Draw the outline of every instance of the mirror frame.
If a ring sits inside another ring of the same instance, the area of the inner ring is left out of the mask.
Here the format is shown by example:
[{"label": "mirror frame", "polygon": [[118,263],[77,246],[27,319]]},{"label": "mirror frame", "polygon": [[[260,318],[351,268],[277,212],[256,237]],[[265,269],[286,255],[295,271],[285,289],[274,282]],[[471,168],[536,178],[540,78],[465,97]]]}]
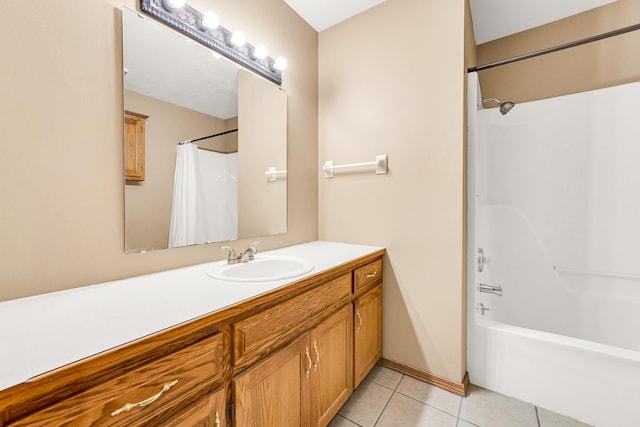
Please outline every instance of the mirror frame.
[{"label": "mirror frame", "polygon": [[255,47],[248,43],[241,47],[237,47],[230,42],[232,32],[221,26],[211,29],[204,28],[201,24],[204,15],[186,3],[182,8],[169,11],[163,5],[163,0],[140,0],[140,6],[142,11],[174,29],[184,35],[209,48],[278,85],[282,84],[282,72],[275,68],[275,61],[271,57],[259,58],[254,56]]}]

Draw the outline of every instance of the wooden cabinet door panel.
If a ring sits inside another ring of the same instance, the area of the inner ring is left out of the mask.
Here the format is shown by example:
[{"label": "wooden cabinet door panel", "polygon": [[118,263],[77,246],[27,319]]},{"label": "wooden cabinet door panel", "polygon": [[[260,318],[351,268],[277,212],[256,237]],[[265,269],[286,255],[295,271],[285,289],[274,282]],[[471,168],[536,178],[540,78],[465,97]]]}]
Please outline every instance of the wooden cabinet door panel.
[{"label": "wooden cabinet door panel", "polygon": [[311,422],[313,426],[326,426],[348,399],[353,390],[352,325],[353,313],[351,303],[326,320],[311,332],[311,356],[313,363],[311,387]]},{"label": "wooden cabinet door panel", "polygon": [[374,288],[355,301],[354,334],[354,388],[359,385],[382,355],[382,285],[379,285]]},{"label": "wooden cabinet door panel", "polygon": [[233,379],[232,383],[235,406],[235,425],[245,427],[292,427],[309,426],[309,392],[311,363],[309,344],[309,335],[307,334],[267,358]]},{"label": "wooden cabinet door panel", "polygon": [[145,120],[149,117],[147,116],[129,112],[125,112],[124,126],[125,142],[125,179],[132,181],[144,181],[145,177]]},{"label": "wooden cabinet door panel", "polygon": [[168,421],[158,425],[158,427],[226,427],[226,415],[225,411],[226,405],[225,389],[220,389],[216,392],[212,393],[186,408],[179,414],[173,417]]}]

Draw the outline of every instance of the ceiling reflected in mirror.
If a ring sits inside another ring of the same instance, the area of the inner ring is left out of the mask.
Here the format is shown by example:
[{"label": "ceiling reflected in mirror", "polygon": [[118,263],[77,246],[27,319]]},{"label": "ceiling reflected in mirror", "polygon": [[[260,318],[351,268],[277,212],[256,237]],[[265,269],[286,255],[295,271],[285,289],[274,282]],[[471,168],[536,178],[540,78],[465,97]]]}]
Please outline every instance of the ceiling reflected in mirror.
[{"label": "ceiling reflected in mirror", "polygon": [[184,37],[179,37],[152,21],[138,14],[136,19],[128,19],[123,21],[126,36],[124,53],[125,89],[222,119],[228,119],[237,116],[237,77],[238,65],[221,57],[215,53],[203,48]]}]

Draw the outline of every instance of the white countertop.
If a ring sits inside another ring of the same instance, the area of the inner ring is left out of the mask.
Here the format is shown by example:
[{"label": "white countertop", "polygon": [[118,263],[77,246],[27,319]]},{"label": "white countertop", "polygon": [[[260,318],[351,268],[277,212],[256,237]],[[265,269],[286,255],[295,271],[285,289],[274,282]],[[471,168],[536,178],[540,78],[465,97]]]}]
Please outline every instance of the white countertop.
[{"label": "white countertop", "polygon": [[211,265],[225,262],[208,263],[57,292],[3,302],[0,302],[0,391],[38,375],[224,308],[296,281],[370,254],[382,249],[378,247],[319,241],[307,243],[259,253],[263,254],[296,256],[312,261],[315,267],[305,275],[279,281],[243,283],[220,281],[207,276],[205,272]]}]

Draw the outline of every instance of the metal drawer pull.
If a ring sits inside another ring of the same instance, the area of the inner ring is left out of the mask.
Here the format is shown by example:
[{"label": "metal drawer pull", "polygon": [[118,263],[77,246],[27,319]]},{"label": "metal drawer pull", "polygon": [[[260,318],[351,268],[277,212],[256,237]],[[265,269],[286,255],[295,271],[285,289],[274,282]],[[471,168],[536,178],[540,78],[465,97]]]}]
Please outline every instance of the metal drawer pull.
[{"label": "metal drawer pull", "polygon": [[372,273],[366,275],[366,278],[372,278],[376,276],[377,275],[377,271],[373,271]]},{"label": "metal drawer pull", "polygon": [[502,296],[502,287],[500,286],[496,286],[484,284],[480,283],[479,285],[478,283],[478,288],[479,292],[484,293],[489,293],[494,294],[498,296]]},{"label": "metal drawer pull", "polygon": [[308,347],[305,347],[305,353],[308,363],[308,367],[305,371],[305,378],[307,379],[309,378],[309,374],[312,366],[312,362],[310,356]]},{"label": "metal drawer pull", "polygon": [[215,414],[214,427],[221,427],[221,422],[220,420],[218,411],[216,411]]},{"label": "metal drawer pull", "polygon": [[315,340],[313,345],[316,355],[316,360],[313,365],[314,372],[316,372],[317,367],[320,360],[320,356]]},{"label": "metal drawer pull", "polygon": [[356,332],[358,332],[359,333],[363,323],[362,320],[362,318],[358,310],[357,312],[356,310],[356,317],[358,321],[358,326],[357,324]]},{"label": "metal drawer pull", "polygon": [[112,417],[120,414],[123,412],[127,412],[134,408],[139,407],[143,407],[148,405],[154,402],[161,397],[162,394],[167,391],[171,388],[178,383],[178,380],[174,380],[168,383],[163,386],[161,391],[145,400],[139,402],[134,404],[128,403],[116,410],[111,413]]}]

